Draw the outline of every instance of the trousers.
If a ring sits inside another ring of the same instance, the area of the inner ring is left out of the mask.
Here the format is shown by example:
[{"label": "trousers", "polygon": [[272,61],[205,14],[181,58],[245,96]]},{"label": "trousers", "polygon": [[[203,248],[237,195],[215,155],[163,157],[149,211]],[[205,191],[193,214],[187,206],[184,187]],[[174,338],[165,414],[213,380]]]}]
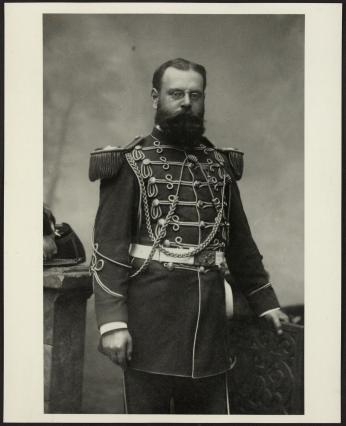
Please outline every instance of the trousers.
[{"label": "trousers", "polygon": [[227,373],[224,373],[204,378],[196,378],[154,374],[128,368],[124,371],[124,396],[125,412],[128,414],[229,414],[228,386],[227,377]]}]

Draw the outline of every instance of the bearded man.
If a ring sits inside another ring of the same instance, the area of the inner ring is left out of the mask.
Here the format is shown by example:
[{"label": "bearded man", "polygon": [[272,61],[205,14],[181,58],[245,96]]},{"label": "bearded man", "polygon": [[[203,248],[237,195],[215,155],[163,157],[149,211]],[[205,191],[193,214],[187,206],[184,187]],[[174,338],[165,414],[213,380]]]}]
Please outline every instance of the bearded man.
[{"label": "bearded man", "polygon": [[156,111],[155,126],[148,136],[139,138],[124,148],[109,147],[92,152],[89,172],[91,180],[101,179],[100,190],[100,202],[95,222],[92,265],[91,269],[94,278],[95,310],[101,335],[100,350],[124,369],[124,397],[127,412],[140,414],[169,413],[172,401],[176,414],[225,414],[230,412],[227,385],[235,360],[228,345],[224,277],[226,264],[257,316],[265,316],[281,333],[281,322],[288,319],[282,311],[263,265],[262,258],[254,241],[243,209],[237,184],[242,174],[242,153],[233,149],[217,149],[204,135],[204,112],[206,73],[204,66],[179,58],[163,63],[153,75],[152,102]]}]

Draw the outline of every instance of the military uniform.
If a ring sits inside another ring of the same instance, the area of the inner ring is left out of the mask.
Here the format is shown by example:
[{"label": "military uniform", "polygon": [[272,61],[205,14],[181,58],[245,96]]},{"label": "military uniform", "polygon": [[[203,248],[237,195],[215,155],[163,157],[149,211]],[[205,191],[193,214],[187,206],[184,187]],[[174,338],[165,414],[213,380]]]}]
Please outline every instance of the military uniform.
[{"label": "military uniform", "polygon": [[89,172],[91,180],[101,179],[100,190],[100,201],[95,223],[93,249],[92,271],[94,278],[95,306],[98,325],[119,321],[125,322],[133,339],[133,353],[129,368],[143,372],[199,379],[217,375],[230,369],[233,361],[227,339],[227,320],[225,310],[224,272],[226,264],[257,315],[278,307],[278,302],[262,263],[262,258],[252,237],[242,205],[237,183],[242,173],[242,153],[232,149],[216,149],[208,139],[202,137],[199,144],[188,149],[168,144],[160,130],[155,127],[149,136],[137,139],[126,148],[108,148],[92,152]]}]

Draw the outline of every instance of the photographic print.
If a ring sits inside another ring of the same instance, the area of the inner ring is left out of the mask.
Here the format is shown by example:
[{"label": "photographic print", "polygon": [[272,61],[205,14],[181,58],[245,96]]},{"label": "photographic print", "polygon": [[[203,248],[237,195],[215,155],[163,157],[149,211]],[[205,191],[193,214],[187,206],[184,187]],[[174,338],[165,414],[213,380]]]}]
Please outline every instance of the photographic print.
[{"label": "photographic print", "polygon": [[6,5],[5,48],[6,70],[4,297],[5,301],[4,414],[5,421],[84,422],[182,421],[191,422],[319,422],[340,420],[340,206],[341,142],[340,125],[341,13],[337,5],[276,5],[148,4],[56,4]]},{"label": "photographic print", "polygon": [[[62,326],[70,336],[71,323],[86,322],[85,340],[71,336],[68,345],[62,331],[46,348],[50,387],[45,396],[47,412],[124,413],[126,409],[133,414],[167,414],[173,410],[180,414],[303,414],[304,233],[304,15],[126,15],[44,14],[43,20],[44,134],[44,199],[57,221],[68,222],[83,242],[93,275],[95,294],[88,299],[86,317],[75,318],[78,302],[69,303],[69,294],[62,292],[49,309],[55,311],[61,304]],[[56,254],[47,263],[44,271],[49,286],[54,274],[66,274],[65,280],[78,278],[83,289],[80,304],[85,303],[85,288],[90,280],[86,271],[79,266],[62,269]],[[225,311],[224,278],[232,285],[234,315],[227,321]],[[75,361],[69,353],[76,344],[85,345],[84,356]],[[277,315],[281,304],[283,321],[279,336],[274,327],[280,316],[263,320],[266,315]],[[212,199],[224,204],[221,220]],[[174,257],[178,250],[196,253],[186,257]],[[201,259],[205,253],[211,257],[210,262]],[[165,219],[168,223],[164,231],[160,225]],[[80,387],[72,386],[71,375]],[[93,240],[91,236],[97,210]],[[70,373],[61,376],[60,368]],[[174,205],[174,195],[180,200]]]}]

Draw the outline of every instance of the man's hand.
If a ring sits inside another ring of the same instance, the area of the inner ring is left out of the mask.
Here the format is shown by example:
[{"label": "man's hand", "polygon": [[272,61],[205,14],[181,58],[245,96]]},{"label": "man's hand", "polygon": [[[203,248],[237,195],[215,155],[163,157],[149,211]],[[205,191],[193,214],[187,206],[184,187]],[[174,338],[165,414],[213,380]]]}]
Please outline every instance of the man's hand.
[{"label": "man's hand", "polygon": [[120,330],[115,330],[106,334],[101,337],[100,351],[110,358],[112,362],[117,364],[124,368],[126,367],[126,360],[131,361],[132,351],[132,338],[127,329],[122,329]]},{"label": "man's hand", "polygon": [[267,321],[271,322],[274,327],[276,330],[277,334],[281,335],[283,333],[282,326],[282,322],[287,323],[289,322],[289,319],[287,315],[280,309],[276,310],[271,311],[264,315],[264,317]]}]

